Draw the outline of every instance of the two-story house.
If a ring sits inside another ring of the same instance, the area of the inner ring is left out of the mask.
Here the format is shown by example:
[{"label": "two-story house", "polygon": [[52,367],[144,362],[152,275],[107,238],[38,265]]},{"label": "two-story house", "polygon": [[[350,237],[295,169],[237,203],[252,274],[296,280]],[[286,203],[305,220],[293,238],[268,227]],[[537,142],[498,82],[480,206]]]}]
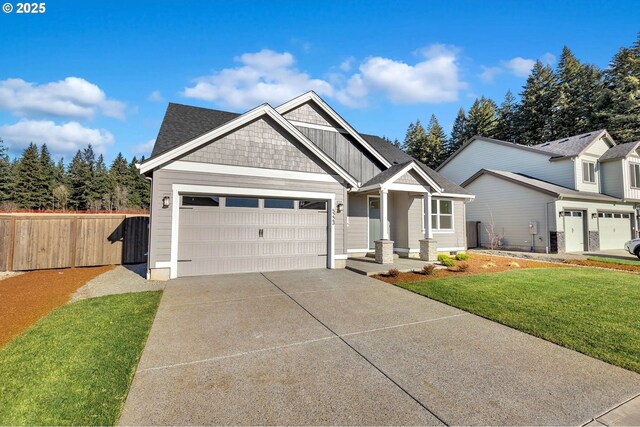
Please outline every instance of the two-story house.
[{"label": "two-story house", "polygon": [[508,249],[559,252],[622,249],[625,241],[638,234],[638,210],[640,206],[640,142],[617,144],[605,129],[530,146],[526,146],[479,136],[473,137],[443,163],[437,171],[477,196],[475,201],[467,206],[467,220],[480,222],[478,229],[479,246],[488,246],[490,240],[499,240],[501,246]]}]

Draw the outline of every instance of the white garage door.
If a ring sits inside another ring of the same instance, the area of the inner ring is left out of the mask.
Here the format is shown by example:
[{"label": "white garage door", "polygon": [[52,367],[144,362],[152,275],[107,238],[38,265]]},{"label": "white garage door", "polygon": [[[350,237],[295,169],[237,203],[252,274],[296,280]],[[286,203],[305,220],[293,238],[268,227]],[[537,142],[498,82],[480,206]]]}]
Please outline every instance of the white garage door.
[{"label": "white garage door", "polygon": [[585,251],[584,240],[585,229],[584,224],[584,211],[564,211],[564,225],[566,244],[566,252],[579,251]]},{"label": "white garage door", "polygon": [[271,199],[247,197],[196,196],[182,195],[179,215],[178,276],[187,276],[228,273],[255,272],[296,269],[327,268],[327,236],[328,230],[326,202],[314,200]]},{"label": "white garage door", "polygon": [[598,212],[598,218],[600,245],[600,250],[615,249],[624,249],[624,243],[631,239],[631,225],[632,215],[628,213],[602,212]]}]

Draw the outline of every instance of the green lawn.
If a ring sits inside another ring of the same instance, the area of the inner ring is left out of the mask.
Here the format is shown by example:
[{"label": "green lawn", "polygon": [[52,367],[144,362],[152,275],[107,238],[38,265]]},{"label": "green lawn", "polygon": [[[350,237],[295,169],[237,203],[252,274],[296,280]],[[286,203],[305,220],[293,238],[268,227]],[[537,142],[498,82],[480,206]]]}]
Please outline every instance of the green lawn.
[{"label": "green lawn", "polygon": [[591,256],[587,258],[589,260],[603,262],[616,264],[623,265],[627,265],[640,266],[640,260],[624,259],[605,257],[593,256]]},{"label": "green lawn", "polygon": [[144,292],[89,299],[61,307],[42,319],[24,333],[16,338],[0,351],[0,425],[112,425],[116,423],[156,312],[162,292]]},{"label": "green lawn", "polygon": [[435,279],[411,284],[398,285],[420,294],[490,319],[616,365],[635,371],[640,373],[640,275],[587,268],[548,268],[544,269],[530,269]]}]

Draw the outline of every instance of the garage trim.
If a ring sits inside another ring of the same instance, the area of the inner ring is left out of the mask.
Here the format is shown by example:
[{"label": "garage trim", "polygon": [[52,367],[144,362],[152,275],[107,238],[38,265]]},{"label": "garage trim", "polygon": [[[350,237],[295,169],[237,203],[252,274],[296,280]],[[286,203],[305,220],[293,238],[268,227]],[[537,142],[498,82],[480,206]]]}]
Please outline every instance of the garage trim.
[{"label": "garage trim", "polygon": [[172,212],[171,249],[170,272],[170,278],[177,278],[179,231],[179,197],[180,193],[218,194],[223,195],[228,194],[245,196],[270,197],[319,199],[328,201],[327,218],[329,229],[329,234],[328,236],[330,256],[326,257],[329,261],[329,268],[335,268],[335,226],[333,218],[333,214],[335,206],[335,193],[310,192],[253,188],[237,187],[206,186],[200,185],[177,184],[172,184],[172,202],[171,206]]}]

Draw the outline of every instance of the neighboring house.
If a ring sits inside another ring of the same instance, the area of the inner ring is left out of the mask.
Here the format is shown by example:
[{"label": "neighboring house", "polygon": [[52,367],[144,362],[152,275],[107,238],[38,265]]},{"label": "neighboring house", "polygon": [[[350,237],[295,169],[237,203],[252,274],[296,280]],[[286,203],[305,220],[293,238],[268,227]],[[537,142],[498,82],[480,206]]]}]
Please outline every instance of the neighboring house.
[{"label": "neighboring house", "polygon": [[510,249],[559,252],[622,249],[624,243],[638,232],[637,210],[640,206],[640,142],[617,145],[605,129],[532,146],[528,146],[477,136],[470,139],[438,168],[439,172],[475,195],[476,199],[468,206],[467,217],[468,221],[479,221],[480,246],[488,246],[491,235],[500,237],[502,247]]},{"label": "neighboring house", "polygon": [[263,104],[241,115],[232,113],[175,104],[168,105],[151,157],[140,165],[141,173],[152,179],[151,223],[148,262],[150,278],[173,278],[181,276],[295,269],[344,267],[348,256],[362,256],[374,251],[376,240],[393,241],[393,250],[402,256],[418,257],[423,240],[431,250],[453,252],[466,249],[465,220],[465,202],[473,198],[469,193],[379,137],[359,134],[315,93],[309,92],[276,108]]}]

